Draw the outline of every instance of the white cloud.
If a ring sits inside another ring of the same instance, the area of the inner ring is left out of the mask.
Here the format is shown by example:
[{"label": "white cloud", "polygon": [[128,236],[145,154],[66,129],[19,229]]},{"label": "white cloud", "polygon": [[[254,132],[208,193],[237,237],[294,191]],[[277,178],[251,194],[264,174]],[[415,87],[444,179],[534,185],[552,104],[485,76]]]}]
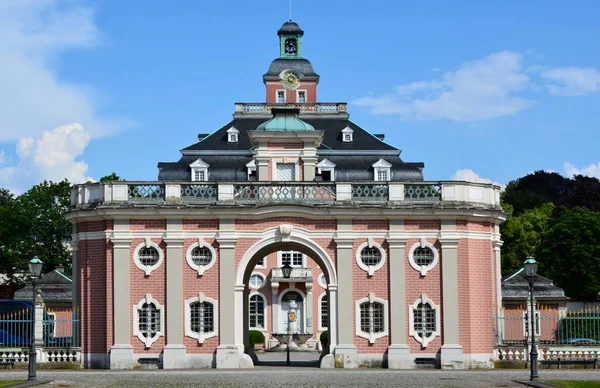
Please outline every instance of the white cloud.
[{"label": "white cloud", "polygon": [[564,172],[567,177],[571,177],[574,175],[583,175],[600,179],[600,161],[596,164],[591,164],[588,166],[581,169],[576,168],[572,163],[566,162],[563,166]]},{"label": "white cloud", "polygon": [[550,93],[557,96],[580,96],[595,93],[600,91],[600,72],[594,68],[582,68],[571,66],[572,67],[556,68],[541,72],[541,77],[553,83],[546,85]]},{"label": "white cloud", "polygon": [[491,183],[500,186],[502,190],[507,186],[497,182],[495,182],[490,179],[481,177],[471,169],[460,169],[462,170],[457,170],[451,178],[451,180],[463,181],[481,183]]},{"label": "white cloud", "polygon": [[102,118],[98,114],[92,91],[88,86],[71,84],[60,79],[55,71],[58,55],[67,50],[88,48],[97,45],[99,35],[93,20],[93,10],[80,5],[76,2],[60,2],[56,0],[1,0],[0,5],[0,84],[0,104],[2,111],[0,118],[0,142],[12,142],[27,136],[38,137],[43,131],[73,122],[80,122],[93,137],[105,136],[129,125],[128,120],[118,119],[114,120]]},{"label": "white cloud", "polygon": [[0,167],[0,186],[18,193],[25,191],[42,180],[60,181],[66,178],[72,183],[79,183],[91,180],[87,175],[88,166],[85,162],[76,160],[83,152],[90,140],[90,136],[80,124],[75,123],[58,127],[51,131],[44,131],[39,138],[28,137],[22,138],[17,142],[16,152],[20,162],[14,166]]},{"label": "white cloud", "polygon": [[5,162],[6,164],[6,157],[5,152],[4,150],[0,150],[0,165],[4,164]]},{"label": "white cloud", "polygon": [[514,114],[533,105],[532,101],[516,95],[530,86],[530,80],[523,68],[521,54],[508,51],[501,51],[482,59],[463,63],[459,69],[453,72],[448,72],[440,79],[416,82],[409,84],[396,86],[395,93],[381,96],[360,98],[352,102],[357,105],[367,107],[374,114],[395,114],[416,119],[446,119],[456,121],[476,121],[489,119],[495,117]]}]

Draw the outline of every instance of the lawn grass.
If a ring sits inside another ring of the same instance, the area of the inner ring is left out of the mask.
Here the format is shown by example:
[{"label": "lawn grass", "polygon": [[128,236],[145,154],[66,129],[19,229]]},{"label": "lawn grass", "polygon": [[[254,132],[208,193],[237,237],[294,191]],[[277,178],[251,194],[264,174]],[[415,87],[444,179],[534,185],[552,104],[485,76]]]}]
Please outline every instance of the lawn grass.
[{"label": "lawn grass", "polygon": [[556,381],[543,381],[545,383],[565,388],[600,388],[600,381],[572,381],[558,380]]},{"label": "lawn grass", "polygon": [[0,380],[0,387],[8,387],[26,382],[25,380]]}]

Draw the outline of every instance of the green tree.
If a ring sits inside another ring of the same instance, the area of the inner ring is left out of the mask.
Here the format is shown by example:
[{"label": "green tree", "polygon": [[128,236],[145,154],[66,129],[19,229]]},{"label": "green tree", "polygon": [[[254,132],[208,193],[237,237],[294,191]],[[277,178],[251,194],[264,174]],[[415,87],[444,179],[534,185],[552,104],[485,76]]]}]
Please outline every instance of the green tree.
[{"label": "green tree", "polygon": [[576,299],[591,301],[599,300],[600,286],[600,212],[594,212],[584,207],[576,207],[572,209],[562,207],[547,232],[543,235],[536,251],[536,257],[540,264],[540,272],[554,281],[556,285],[564,289],[567,296]]},{"label": "green tree", "polygon": [[113,172],[109,175],[107,175],[100,178],[100,182],[118,181],[123,180],[114,172]]},{"label": "green tree", "polygon": [[7,189],[0,189],[0,273],[4,274],[12,283],[15,272],[18,272],[23,267],[21,254],[25,243],[23,237],[26,233],[28,220],[24,216],[20,204],[14,196]]},{"label": "green tree", "polygon": [[522,267],[524,259],[535,254],[537,248],[540,243],[541,235],[546,231],[551,220],[555,206],[549,202],[541,205],[533,209],[526,210],[521,214],[517,216],[512,215],[512,206],[508,204],[503,204],[503,208],[509,215],[506,222],[502,224],[500,228],[502,239],[504,242],[502,249],[502,275],[507,275]]}]

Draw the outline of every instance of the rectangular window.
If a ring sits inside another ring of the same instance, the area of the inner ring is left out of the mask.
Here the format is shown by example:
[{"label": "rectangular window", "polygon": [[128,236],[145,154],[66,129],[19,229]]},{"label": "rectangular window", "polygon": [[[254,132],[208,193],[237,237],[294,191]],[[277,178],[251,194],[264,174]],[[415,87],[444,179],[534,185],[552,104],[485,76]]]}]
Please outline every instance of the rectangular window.
[{"label": "rectangular window", "polygon": [[328,297],[326,294],[321,300],[321,307],[320,311],[321,315],[321,328],[325,328],[324,329],[328,328]]},{"label": "rectangular window", "polygon": [[298,95],[297,102],[300,103],[306,103],[306,91],[298,91]]},{"label": "rectangular window", "polygon": [[266,258],[264,257],[260,259],[256,265],[256,267],[260,267],[263,268],[266,266]]},{"label": "rectangular window", "polygon": [[205,178],[205,171],[198,171],[199,177],[198,181],[203,181],[207,180]]},{"label": "rectangular window", "polygon": [[196,170],[194,173],[194,181],[199,181],[200,179],[200,171]]},{"label": "rectangular window", "polygon": [[214,308],[212,304],[208,302],[195,302],[190,305],[190,311],[191,315],[190,320],[191,330],[197,333],[201,333],[212,332],[214,329]]},{"label": "rectangular window", "polygon": [[431,307],[428,303],[420,303],[415,310],[413,308],[414,331],[418,333],[422,339],[430,336],[436,329],[436,310]]},{"label": "rectangular window", "polygon": [[387,181],[388,179],[387,171],[385,170],[378,170],[377,173],[377,181]]},{"label": "rectangular window", "polygon": [[252,328],[265,328],[265,318],[264,314],[265,302],[261,295],[254,295],[250,298],[249,309],[249,326]]},{"label": "rectangular window", "polygon": [[345,134],[344,135],[344,142],[350,142],[352,141],[352,137],[351,134],[347,133]]},{"label": "rectangular window", "polygon": [[140,309],[138,309],[138,328],[140,333],[145,337],[152,337],[161,331],[160,322],[160,310],[152,303],[144,303]]},{"label": "rectangular window", "polygon": [[290,252],[282,252],[281,255],[281,262],[282,266],[287,264],[292,266],[293,267],[303,267],[303,254],[298,252],[288,251]]},{"label": "rectangular window", "polygon": [[373,303],[365,302],[360,305],[360,319],[361,331],[375,334],[385,332],[384,309],[383,304],[376,302]]},{"label": "rectangular window", "polygon": [[285,91],[281,90],[279,90],[277,91],[277,95],[276,102],[279,103],[285,103]]},{"label": "rectangular window", "polygon": [[295,167],[296,165],[292,163],[277,163],[277,180],[280,181],[294,181],[295,179]]}]

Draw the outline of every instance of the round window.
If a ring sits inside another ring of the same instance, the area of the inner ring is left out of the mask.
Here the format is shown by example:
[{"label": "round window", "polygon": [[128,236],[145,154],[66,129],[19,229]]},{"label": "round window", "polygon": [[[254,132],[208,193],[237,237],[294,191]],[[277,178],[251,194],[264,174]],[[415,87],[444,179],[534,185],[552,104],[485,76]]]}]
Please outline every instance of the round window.
[{"label": "round window", "polygon": [[157,249],[153,247],[142,247],[139,251],[138,255],[140,263],[145,266],[153,266],[157,264],[159,260],[159,253]]},{"label": "round window", "polygon": [[327,288],[327,284],[326,279],[324,274],[321,274],[318,278],[318,282],[321,287],[326,288]]},{"label": "round window", "polygon": [[197,247],[193,249],[191,254],[191,258],[194,263],[195,264],[199,266],[207,266],[212,260],[212,253],[207,247],[203,246],[204,247]]},{"label": "round window", "polygon": [[362,263],[366,266],[371,266],[375,267],[381,262],[382,258],[381,252],[378,248],[374,247],[366,247],[361,250],[360,256]]},{"label": "round window", "polygon": [[250,287],[255,288],[261,288],[264,282],[264,278],[262,275],[258,274],[252,274],[250,278],[249,283]]},{"label": "round window", "polygon": [[413,254],[413,258],[416,264],[420,266],[428,266],[432,264],[434,260],[434,254],[432,250],[428,247],[419,247],[414,250]]}]

